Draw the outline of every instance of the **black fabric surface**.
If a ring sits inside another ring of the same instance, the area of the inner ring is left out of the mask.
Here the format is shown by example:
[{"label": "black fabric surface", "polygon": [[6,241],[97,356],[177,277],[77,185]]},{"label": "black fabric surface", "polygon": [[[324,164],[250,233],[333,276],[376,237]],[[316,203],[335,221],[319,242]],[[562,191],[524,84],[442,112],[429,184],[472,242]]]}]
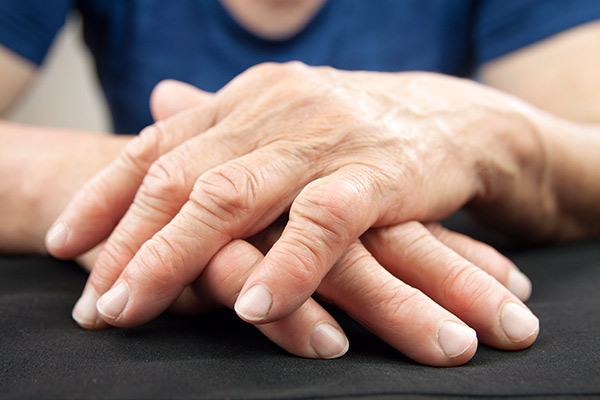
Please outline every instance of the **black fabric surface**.
[{"label": "black fabric surface", "polygon": [[41,258],[0,258],[0,335],[1,354],[0,398],[177,398],[322,399],[355,398],[504,398],[508,397],[543,398],[600,398],[600,240],[581,243],[521,250],[508,254],[534,281],[534,293],[529,305],[541,320],[541,334],[531,349],[518,352],[503,352],[481,345],[475,357],[465,366],[453,368],[434,368],[416,364],[401,355],[340,313],[336,314],[349,337],[351,344],[349,353],[341,359],[328,361],[300,359],[279,349],[252,327],[242,322],[230,311],[220,311],[203,317],[184,317],[165,315],[142,327],[91,332],[79,329],[69,316],[87,275],[74,264]]}]

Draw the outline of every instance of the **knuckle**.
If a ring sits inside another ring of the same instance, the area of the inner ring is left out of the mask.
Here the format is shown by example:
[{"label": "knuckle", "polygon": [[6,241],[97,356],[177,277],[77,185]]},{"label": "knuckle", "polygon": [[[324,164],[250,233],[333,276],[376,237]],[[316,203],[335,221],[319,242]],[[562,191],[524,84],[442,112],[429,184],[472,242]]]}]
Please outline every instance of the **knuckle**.
[{"label": "knuckle", "polygon": [[355,297],[359,292],[364,290],[364,280],[365,274],[368,274],[368,266],[373,265],[373,257],[366,251],[362,251],[362,248],[357,241],[350,244],[345,252],[335,266],[331,274],[327,275],[325,282],[327,285],[343,293],[349,297]]},{"label": "knuckle", "polygon": [[174,203],[178,207],[189,195],[191,188],[186,178],[184,159],[176,154],[169,154],[160,158],[152,164],[147,173],[140,188],[139,195],[147,201],[151,199],[159,203],[161,207],[167,206]]},{"label": "knuckle", "polygon": [[280,65],[290,69],[300,70],[304,70],[308,68],[307,64],[297,60],[292,60],[294,61],[289,61]]},{"label": "knuckle", "polygon": [[132,140],[124,147],[121,154],[121,158],[126,165],[132,170],[141,174],[145,172],[152,162],[158,158],[160,154],[160,144],[162,135],[162,131],[160,128],[160,122],[145,128]]},{"label": "knuckle", "polygon": [[[295,285],[294,287],[305,288],[315,282],[320,280],[325,273],[327,265],[323,255],[328,249],[323,245],[312,243],[301,235],[294,235],[293,244],[286,239],[282,239],[282,247],[274,248],[271,251],[272,255],[277,258],[285,261],[286,267],[284,271]],[[293,248],[293,251],[282,250],[282,248],[288,249]]]},{"label": "knuckle", "polygon": [[[404,259],[416,259],[429,257],[440,260],[444,258],[443,248],[441,248],[428,231],[424,230],[422,225],[418,222],[411,221],[398,226],[383,229],[385,229],[383,236],[387,236],[386,241],[382,245],[392,246],[397,249],[399,255]],[[398,243],[403,243],[403,246],[398,246]]]},{"label": "knuckle", "polygon": [[109,289],[117,279],[125,266],[121,261],[121,254],[118,245],[115,246],[112,241],[108,241],[105,245],[102,252],[99,254],[93,269],[92,270],[90,276],[90,281],[96,289],[101,290],[104,288]]},{"label": "knuckle", "polygon": [[161,287],[166,287],[177,286],[177,282],[184,278],[181,274],[185,269],[186,259],[179,246],[163,235],[157,234],[152,239],[145,243],[139,253],[138,265],[140,269],[139,273],[144,276],[145,281],[148,277],[154,286]]},{"label": "knuckle", "polygon": [[265,75],[271,75],[277,72],[281,69],[281,64],[274,62],[264,62],[255,65],[249,68],[247,72],[252,74],[253,73]]},{"label": "knuckle", "polygon": [[284,76],[288,74],[293,73],[304,71],[308,68],[307,65],[299,61],[290,61],[284,63],[270,62],[266,62],[260,63],[248,69],[248,72],[260,74],[266,76]]},{"label": "knuckle", "polygon": [[106,171],[102,171],[93,178],[85,183],[74,199],[74,204],[82,218],[99,218],[104,219],[109,216],[112,210],[111,203],[112,205],[111,197],[112,193],[111,186],[106,177]]},{"label": "knuckle", "polygon": [[198,179],[190,196],[191,201],[221,221],[230,220],[236,220],[252,211],[256,204],[257,190],[260,180],[258,176],[240,162],[233,161],[208,171],[202,175]]},{"label": "knuckle", "polygon": [[494,279],[482,270],[472,265],[465,265],[464,262],[456,261],[459,265],[450,269],[452,272],[447,275],[442,282],[442,292],[444,297],[456,312],[461,313],[468,313],[479,308],[481,304],[491,297],[496,287]]},{"label": "knuckle", "polygon": [[109,239],[104,246],[105,254],[111,257],[111,260],[115,266],[119,266],[124,267],[126,262],[134,256],[139,248],[138,242],[139,238],[135,237],[127,228],[119,227]]},{"label": "knuckle", "polygon": [[384,321],[396,321],[401,319],[421,308],[427,300],[418,289],[413,288],[396,280],[391,280],[380,287],[374,288],[371,296],[373,299],[373,308],[376,314],[381,316]]},{"label": "knuckle", "polygon": [[309,184],[301,194],[294,202],[290,210],[290,218],[291,222],[303,221],[307,222],[313,227],[318,229],[321,238],[331,244],[338,245],[347,244],[350,239],[361,233],[362,226],[354,226],[353,221],[356,221],[362,211],[360,205],[362,195],[356,185],[349,184],[343,180],[334,186]]}]

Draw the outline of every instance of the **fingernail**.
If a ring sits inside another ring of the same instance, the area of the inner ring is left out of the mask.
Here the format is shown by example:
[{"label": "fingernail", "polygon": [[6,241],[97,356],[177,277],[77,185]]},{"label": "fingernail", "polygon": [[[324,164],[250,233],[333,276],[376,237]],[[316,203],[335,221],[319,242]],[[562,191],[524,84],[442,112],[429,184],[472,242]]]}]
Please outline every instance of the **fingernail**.
[{"label": "fingernail", "polygon": [[122,281],[103,295],[97,302],[96,307],[99,313],[110,319],[117,319],[123,311],[128,301],[129,291],[127,284]]},{"label": "fingernail", "polygon": [[99,317],[96,308],[96,303],[99,297],[94,288],[90,286],[86,286],[81,296],[75,305],[72,312],[72,318],[81,326],[88,329],[92,329],[97,327]]},{"label": "fingernail", "polygon": [[265,319],[272,305],[272,296],[269,290],[262,285],[255,285],[240,297],[238,299],[234,307],[237,314],[238,314],[243,318],[249,321],[259,321]]},{"label": "fingernail", "polygon": [[61,222],[54,225],[48,232],[46,237],[46,241],[47,247],[57,249],[62,248],[66,242],[68,234],[68,226],[65,222]]},{"label": "fingernail", "polygon": [[510,270],[508,276],[507,288],[518,297],[523,301],[528,300],[531,295],[532,290],[532,286],[531,282],[527,276],[521,272],[517,270]]},{"label": "fingernail", "polygon": [[318,325],[312,333],[310,339],[310,345],[320,358],[328,359],[340,357],[346,353],[349,347],[349,343],[346,336],[339,330],[327,323],[323,323]]},{"label": "fingernail", "polygon": [[507,302],[504,306],[501,312],[501,325],[507,337],[514,342],[520,342],[534,335],[539,330],[539,320],[527,309],[513,302]]},{"label": "fingernail", "polygon": [[446,355],[450,358],[458,357],[469,349],[477,339],[476,331],[466,326],[454,322],[448,321],[441,326],[438,333],[439,344]]}]

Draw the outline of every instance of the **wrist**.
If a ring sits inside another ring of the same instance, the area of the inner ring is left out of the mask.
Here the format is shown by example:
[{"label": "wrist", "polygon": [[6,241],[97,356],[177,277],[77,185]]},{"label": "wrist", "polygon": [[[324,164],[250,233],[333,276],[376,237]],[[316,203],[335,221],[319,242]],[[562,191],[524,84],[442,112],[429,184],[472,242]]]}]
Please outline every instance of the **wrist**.
[{"label": "wrist", "polygon": [[600,211],[597,206],[600,190],[600,129],[596,126],[573,123],[544,112],[508,96],[512,111],[504,114],[503,121],[496,120],[495,131],[482,154],[485,160],[481,169],[482,192],[472,200],[468,207],[478,218],[511,235],[529,242],[566,240],[600,235]]},{"label": "wrist", "polygon": [[555,235],[557,211],[557,201],[551,173],[550,156],[552,145],[544,116],[542,112],[517,99],[494,90],[489,90],[494,102],[484,104],[485,116],[482,120],[481,125],[474,133],[478,139],[471,138],[475,145],[472,151],[476,154],[474,167],[480,183],[480,189],[468,204],[467,209],[483,222],[515,238],[531,241],[545,241]]},{"label": "wrist", "polygon": [[548,168],[549,179],[556,206],[555,229],[555,238],[558,240],[575,239],[594,236],[600,236],[600,210],[598,203],[600,196],[600,126],[575,123],[548,115],[543,122],[545,129],[548,133]]}]

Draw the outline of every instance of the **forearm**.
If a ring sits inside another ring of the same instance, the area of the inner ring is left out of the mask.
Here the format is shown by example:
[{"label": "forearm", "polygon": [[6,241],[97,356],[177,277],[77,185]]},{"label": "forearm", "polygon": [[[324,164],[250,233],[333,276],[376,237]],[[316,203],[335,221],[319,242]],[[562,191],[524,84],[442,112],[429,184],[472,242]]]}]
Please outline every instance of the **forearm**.
[{"label": "forearm", "polygon": [[44,253],[44,235],[54,219],[66,205],[70,198],[83,183],[96,172],[105,166],[116,156],[127,139],[63,129],[55,129],[27,126],[0,121],[0,194],[0,251],[12,253]]}]

